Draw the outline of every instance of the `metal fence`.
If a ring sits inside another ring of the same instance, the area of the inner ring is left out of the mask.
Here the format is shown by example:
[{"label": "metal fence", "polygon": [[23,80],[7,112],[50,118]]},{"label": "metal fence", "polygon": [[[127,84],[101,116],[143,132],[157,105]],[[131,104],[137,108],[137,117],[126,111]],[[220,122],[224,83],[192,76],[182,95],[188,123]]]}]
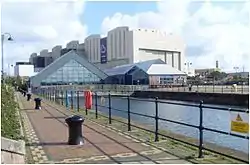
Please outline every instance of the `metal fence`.
[{"label": "metal fence", "polygon": [[150,88],[146,90],[153,91],[163,91],[180,92],[192,92],[209,93],[226,93],[243,94],[249,94],[249,86],[247,85],[235,85],[237,86],[229,85],[194,85],[191,87],[174,87],[156,88]]},{"label": "metal fence", "polygon": [[135,91],[159,91],[180,92],[191,92],[210,93],[224,93],[245,94],[249,94],[249,86],[247,85],[235,85],[237,86],[229,85],[193,85],[191,88],[187,86],[175,86],[177,87],[171,86],[159,86],[156,88],[151,87],[147,85],[118,85],[112,84],[114,85],[104,84],[97,84],[95,85],[68,85],[48,86],[44,86],[41,88],[55,88],[63,90],[72,90],[70,89],[79,90],[85,90],[89,89],[96,92],[107,92],[124,93],[128,93],[126,94],[132,93]]},{"label": "metal fence", "polygon": [[[111,125],[113,121],[117,121],[127,125],[127,130],[131,131],[133,127],[147,131],[153,133],[155,142],[159,141],[159,136],[161,136],[187,144],[198,148],[198,156],[199,158],[203,157],[203,150],[205,150],[238,160],[249,163],[249,160],[244,160],[235,156],[220,152],[204,146],[204,139],[203,135],[204,131],[208,131],[221,134],[228,135],[239,138],[249,140],[249,135],[243,135],[239,134],[206,127],[205,128],[203,120],[204,118],[204,109],[211,109],[215,111],[219,111],[236,112],[244,113],[248,115],[249,111],[248,109],[244,110],[235,108],[226,108],[214,106],[204,105],[202,100],[196,104],[181,103],[159,100],[158,98],[150,99],[144,99],[134,98],[129,96],[119,95],[110,95],[112,94],[104,95],[99,96],[96,92],[92,94],[94,99],[93,106],[96,120],[101,115],[107,118],[107,119]],[[163,118],[159,116],[159,103],[164,104],[168,104],[189,107],[193,107],[197,108],[199,115],[199,124],[195,125],[183,122],[167,119]],[[167,135],[159,131],[159,122],[161,121],[168,122],[197,129],[199,133],[198,145],[194,144],[190,142]],[[76,109],[78,111],[82,110],[79,103],[85,101],[79,99],[85,99],[79,96],[84,93],[81,91],[68,91],[52,90],[44,89],[36,92],[37,94],[49,100],[57,102],[58,104],[65,105],[65,97],[69,94],[76,97],[75,100],[73,97],[69,97],[69,102],[68,106],[72,109]],[[134,112],[131,111],[131,101],[134,100],[154,103],[155,106],[154,111],[155,116],[146,114]],[[152,130],[146,127],[142,127],[131,122],[131,115],[135,115],[153,119],[154,121],[154,129]],[[126,100],[127,105],[127,109],[121,109],[112,106],[112,99],[117,98]],[[114,111],[118,112],[125,113],[127,117],[125,122],[121,120],[117,120],[113,115]],[[103,105],[98,97],[104,97],[108,99],[108,105]],[[108,114],[104,115],[98,110],[101,108],[108,108]],[[86,115],[88,115],[88,111],[89,110],[85,109]]]}]

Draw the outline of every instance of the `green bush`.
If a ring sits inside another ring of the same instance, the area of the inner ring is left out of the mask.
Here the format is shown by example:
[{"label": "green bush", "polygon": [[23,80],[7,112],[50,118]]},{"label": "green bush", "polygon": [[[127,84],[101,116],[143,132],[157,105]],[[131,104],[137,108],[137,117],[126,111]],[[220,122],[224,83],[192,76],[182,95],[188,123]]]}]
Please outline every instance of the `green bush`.
[{"label": "green bush", "polygon": [[8,138],[16,140],[20,139],[20,124],[18,120],[17,112],[18,104],[15,102],[14,97],[14,93],[13,89],[2,84],[1,87],[1,132],[2,136]]}]

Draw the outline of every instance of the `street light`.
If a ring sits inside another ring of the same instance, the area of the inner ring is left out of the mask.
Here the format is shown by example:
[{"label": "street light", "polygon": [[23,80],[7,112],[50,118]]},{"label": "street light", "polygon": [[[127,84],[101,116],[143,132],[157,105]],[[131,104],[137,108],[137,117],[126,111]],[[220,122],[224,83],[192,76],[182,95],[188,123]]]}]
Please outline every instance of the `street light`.
[{"label": "street light", "polygon": [[2,79],[4,84],[4,52],[3,48],[4,40],[5,35],[7,35],[8,38],[6,39],[9,41],[13,41],[13,39],[10,33],[3,33],[5,34],[1,34],[1,46],[2,60],[2,72],[1,70],[2,74]]},{"label": "street light", "polygon": [[187,66],[187,74],[189,74],[189,67],[193,64],[191,62],[187,62],[183,64]]}]

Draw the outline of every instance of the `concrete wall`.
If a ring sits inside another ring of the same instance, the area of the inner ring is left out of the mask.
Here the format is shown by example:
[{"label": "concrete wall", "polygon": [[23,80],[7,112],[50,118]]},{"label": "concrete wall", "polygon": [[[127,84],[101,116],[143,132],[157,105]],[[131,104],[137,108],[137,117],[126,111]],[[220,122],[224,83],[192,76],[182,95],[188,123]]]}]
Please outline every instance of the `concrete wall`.
[{"label": "concrete wall", "polygon": [[34,65],[15,65],[14,68],[14,76],[25,76],[29,77],[34,75]]},{"label": "concrete wall", "polygon": [[78,45],[77,48],[76,52],[81,56],[82,56],[87,59],[88,59],[87,56],[85,49],[85,43],[82,43]]},{"label": "concrete wall", "polygon": [[133,51],[132,52],[133,63],[154,59],[160,58],[168,64],[179,70],[183,70],[185,54],[185,46],[184,42],[181,37],[171,34],[166,34],[165,32],[157,30],[143,29],[134,29],[129,32],[129,47],[128,45],[129,52]]},{"label": "concrete wall", "polygon": [[99,62],[100,62],[101,58],[99,57],[101,56],[100,53],[100,42],[101,36],[98,34],[94,34],[89,36],[85,39],[85,50],[87,54],[88,59],[89,61],[94,63]]},{"label": "concrete wall", "polygon": [[[124,64],[128,64],[155,59],[161,59],[172,66],[180,70],[184,70],[184,61],[185,55],[184,53],[185,49],[185,45],[182,39],[178,36],[177,36],[156,30],[143,29],[139,29],[129,30],[129,28],[125,26],[126,27],[118,27],[109,31],[107,35],[107,64],[100,64],[100,35],[91,35],[85,39],[86,48],[86,52],[88,56],[89,61],[95,63],[98,67],[103,68],[108,68]],[[116,61],[123,61],[122,64]]]},{"label": "concrete wall", "polygon": [[107,39],[107,47],[108,61],[121,59],[128,58],[129,54],[127,51],[128,49],[128,41],[129,43],[128,36],[127,38],[129,32],[129,28],[127,27],[118,27],[108,32]]},{"label": "concrete wall", "polygon": [[197,102],[197,103],[201,100],[203,100],[204,104],[210,104],[227,105],[231,105],[240,106],[249,107],[249,95],[247,94],[236,94],[216,93],[206,93],[186,92],[175,92],[165,91],[167,92],[161,91],[135,91],[133,94],[134,97],[147,98],[153,98],[157,97],[160,99],[173,100],[184,101]]},{"label": "concrete wall", "polygon": [[52,48],[52,56],[53,60],[54,60],[60,57],[61,55],[62,46],[59,45]]},{"label": "concrete wall", "polygon": [[29,62],[31,62],[31,64],[35,63],[33,62],[33,58],[37,56],[37,53],[33,53],[30,55]]},{"label": "concrete wall", "polygon": [[25,164],[25,142],[23,141],[17,141],[9,139],[2,137],[1,138],[1,163],[4,164]]},{"label": "concrete wall", "polygon": [[67,43],[66,48],[69,49],[77,49],[78,45],[79,45],[79,41],[69,41],[71,42]]},{"label": "concrete wall", "polygon": [[100,62],[94,63],[98,68],[103,69],[107,69],[112,68],[116,66],[124,65],[129,63],[129,59],[128,58],[126,59],[119,59],[106,62],[108,63],[102,64]]},{"label": "concrete wall", "polygon": [[47,49],[43,49],[45,50],[40,51],[40,56],[43,57],[48,57],[49,55],[49,53]]}]

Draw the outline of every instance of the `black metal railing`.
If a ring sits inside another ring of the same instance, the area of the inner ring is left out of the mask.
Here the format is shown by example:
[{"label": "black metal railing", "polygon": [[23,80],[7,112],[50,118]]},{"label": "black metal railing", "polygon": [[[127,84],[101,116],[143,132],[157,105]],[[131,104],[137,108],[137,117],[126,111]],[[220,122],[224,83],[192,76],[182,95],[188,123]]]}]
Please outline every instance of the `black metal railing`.
[{"label": "black metal railing", "polygon": [[[118,93],[123,94],[127,94],[132,93],[135,91],[158,91],[179,92],[189,92],[210,93],[223,93],[244,94],[248,94],[249,92],[249,85],[244,85],[243,83],[241,84],[236,85],[231,84],[231,85],[205,84],[193,84],[191,87],[187,85],[181,86],[183,85],[156,85],[152,86],[148,85],[126,85],[112,84],[114,85],[106,84],[92,85],[93,87],[92,91],[103,92],[109,92],[109,91]],[[89,88],[89,85],[82,86],[76,85],[63,85],[59,88],[66,90],[70,88],[79,88],[84,89],[85,87]],[[46,86],[42,88],[55,88],[59,86],[55,86],[51,85],[52,86]]]},{"label": "black metal railing", "polygon": [[[248,160],[243,160],[239,158],[216,151],[206,147],[204,147],[204,139],[203,135],[204,131],[208,131],[221,134],[228,135],[235,137],[249,140],[249,135],[243,135],[211,128],[205,127],[203,122],[204,114],[203,116],[204,109],[208,109],[221,111],[234,112],[239,112],[249,114],[249,109],[244,110],[235,108],[226,108],[214,106],[204,105],[203,101],[201,101],[197,104],[198,103],[180,103],[162,100],[159,100],[157,97],[153,99],[147,99],[135,98],[130,96],[118,95],[111,95],[110,93],[107,95],[98,95],[95,91],[93,94],[94,101],[92,104],[94,108],[95,117],[97,120],[99,115],[104,117],[108,119],[109,124],[112,124],[112,120],[120,122],[127,125],[127,130],[131,131],[133,127],[146,131],[150,132],[154,134],[154,140],[155,142],[159,141],[159,136],[161,136],[187,144],[198,148],[198,157],[201,158],[203,157],[203,150],[207,150],[213,152],[238,160],[243,161],[248,163]],[[159,116],[159,103],[163,104],[167,104],[197,108],[199,111],[199,124],[195,125],[183,122],[167,119],[163,118]],[[163,121],[172,123],[193,128],[198,129],[199,132],[198,145],[187,141],[164,134],[159,132],[159,121]],[[59,91],[55,92],[59,95],[53,94],[52,90],[42,89],[36,93],[49,100],[52,100],[52,94],[55,98],[55,102],[62,105],[67,105],[65,102],[65,97],[70,93],[71,97],[70,101],[70,105],[68,105],[73,110],[75,106],[78,112],[80,109],[80,97],[83,97],[83,91]],[[154,111],[155,116],[131,111],[131,100],[140,101],[153,102],[155,105]],[[154,119],[154,130],[151,130],[138,125],[131,122],[131,115],[135,115],[149,118]],[[123,99],[127,101],[127,110],[117,108],[112,106],[112,98],[118,98]],[[121,112],[127,114],[127,122],[122,121],[111,116],[113,111]],[[99,108],[107,108],[108,112],[107,116],[101,114]],[[106,106],[102,104],[102,98],[108,99],[108,105]],[[76,97],[76,103],[74,103],[73,97]],[[85,111],[86,115],[88,115],[88,111],[86,108]],[[101,104],[98,104],[98,100],[100,100]]]}]

